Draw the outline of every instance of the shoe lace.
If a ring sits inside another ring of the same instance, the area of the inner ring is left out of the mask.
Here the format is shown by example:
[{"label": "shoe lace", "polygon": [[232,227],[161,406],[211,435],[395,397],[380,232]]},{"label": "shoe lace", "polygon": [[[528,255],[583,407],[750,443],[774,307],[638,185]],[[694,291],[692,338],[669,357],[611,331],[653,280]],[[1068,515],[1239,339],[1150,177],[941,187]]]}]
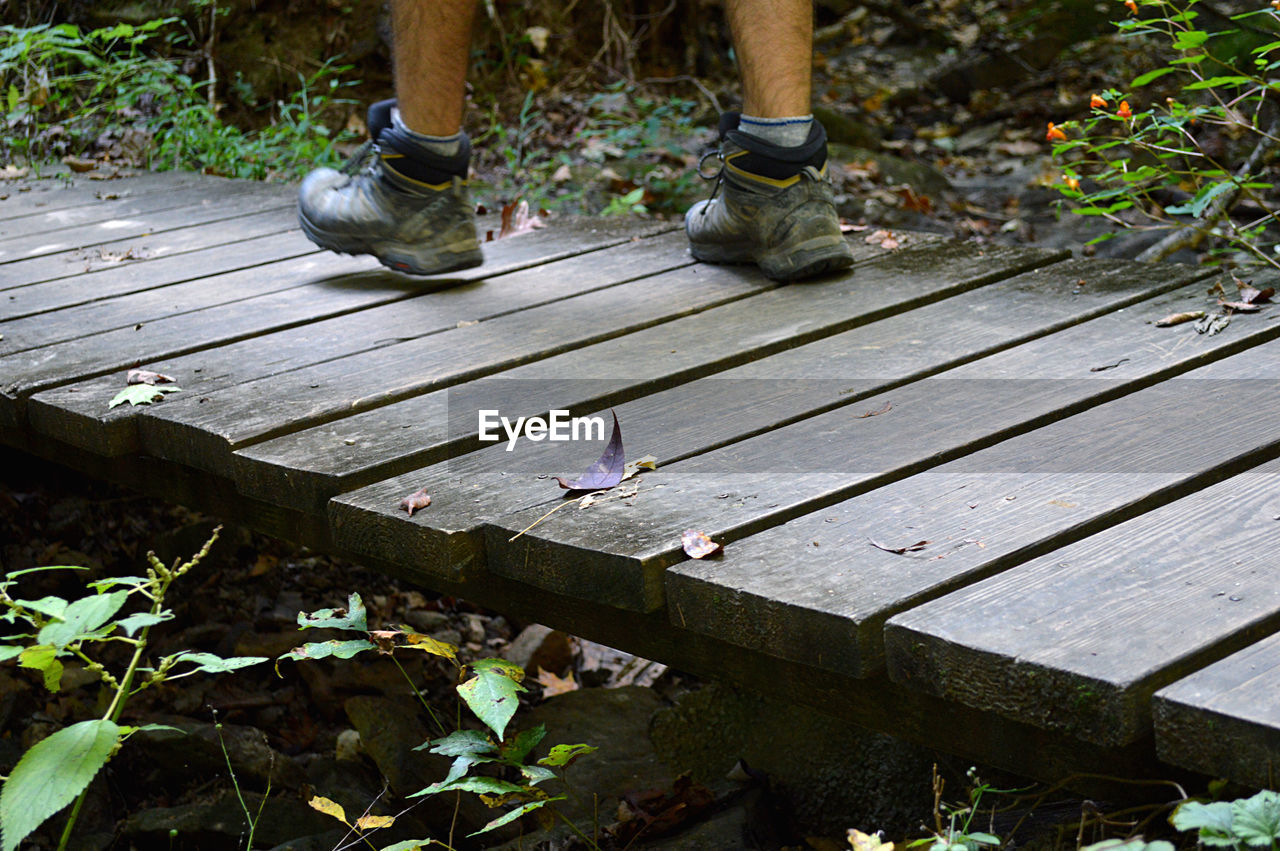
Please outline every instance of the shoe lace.
[{"label": "shoe lace", "polygon": [[[700,209],[700,214],[705,215],[710,204],[716,197],[720,190],[723,183],[724,167],[724,162],[721,150],[717,148],[707,152],[700,158],[697,169],[698,176],[705,180],[716,180],[715,184],[707,201]],[[704,163],[713,156],[720,160],[720,164],[716,172],[709,174],[704,172]]]},{"label": "shoe lace", "polygon": [[353,176],[373,164],[375,149],[375,144],[373,138],[362,143],[340,167],[340,171],[349,176]]}]

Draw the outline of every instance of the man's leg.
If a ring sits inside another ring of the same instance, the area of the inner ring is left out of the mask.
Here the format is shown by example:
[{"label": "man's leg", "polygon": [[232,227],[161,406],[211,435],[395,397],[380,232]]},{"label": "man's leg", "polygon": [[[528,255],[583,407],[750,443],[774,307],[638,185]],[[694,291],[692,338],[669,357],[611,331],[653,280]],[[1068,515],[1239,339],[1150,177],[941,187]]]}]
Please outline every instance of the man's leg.
[{"label": "man's leg", "polygon": [[714,198],[697,204],[685,215],[693,256],[711,263],[757,263],[769,278],[795,280],[849,267],[853,256],[842,234],[826,174],[826,133],[810,114],[812,38],[812,8],[810,0],[727,0],[727,11],[743,85],[744,111],[723,115],[720,124],[722,166]]},{"label": "man's leg", "polygon": [[477,0],[392,0],[394,72],[398,109],[385,101],[370,108],[369,127],[374,156],[364,171],[320,169],[307,176],[299,190],[299,221],[304,232],[316,245],[345,254],[371,254],[389,268],[414,274],[435,274],[478,265],[483,262],[466,187],[471,146],[461,126],[470,37]]}]

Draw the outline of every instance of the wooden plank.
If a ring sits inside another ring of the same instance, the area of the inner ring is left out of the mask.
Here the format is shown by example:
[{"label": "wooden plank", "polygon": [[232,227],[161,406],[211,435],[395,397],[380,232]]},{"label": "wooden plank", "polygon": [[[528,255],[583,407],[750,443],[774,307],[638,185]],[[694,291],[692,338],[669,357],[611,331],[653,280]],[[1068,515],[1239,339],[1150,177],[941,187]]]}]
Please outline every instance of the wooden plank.
[{"label": "wooden plank", "polygon": [[[668,483],[660,500],[622,509],[579,534],[545,546],[539,541],[547,529],[535,530],[509,549],[503,542],[554,505],[555,497],[533,473],[565,473],[570,461],[549,459],[541,445],[522,445],[517,454],[494,449],[387,480],[333,500],[330,511],[341,530],[334,532],[348,549],[391,546],[403,535],[422,568],[451,576],[464,569],[479,569],[485,560],[484,526],[493,524],[486,553],[491,569],[564,593],[582,594],[618,606],[652,607],[660,604],[662,570],[678,558],[680,532],[705,513],[745,515],[740,523],[775,522],[773,500],[750,501],[755,511],[741,503],[719,499],[721,494],[765,484],[766,475],[744,485],[743,474],[666,477],[683,466],[664,467],[653,481]],[[847,405],[926,366],[928,359],[895,363],[891,341],[913,331],[908,325],[893,324],[881,329],[873,324],[827,344],[812,345],[818,356],[806,360],[799,348],[789,376],[766,365],[791,361],[787,354],[760,361],[764,373],[743,368],[745,375],[779,378],[825,378],[847,374],[822,391],[836,395]],[[656,396],[635,404],[653,406],[648,414],[624,418],[624,442],[633,457],[650,451],[665,460],[743,436],[729,415],[716,416],[721,404],[662,404]],[[1096,266],[1099,289],[1132,295],[1151,285],[1146,268],[1114,264]],[[1060,275],[1057,266],[1038,273],[1028,273],[1013,292],[1055,291],[1050,280],[1074,291],[1078,275]],[[400,497],[426,483],[436,495],[431,512],[410,520],[395,510]],[[759,448],[765,466],[779,458],[812,459],[812,446],[799,445],[792,455],[777,455],[768,435],[738,444]],[[553,527],[569,530],[593,512],[560,512]],[[740,392],[731,409],[734,416],[768,402]],[[823,493],[785,485],[785,495],[801,504]],[[861,475],[839,473],[840,488],[875,479],[881,470]],[[936,433],[936,422],[922,426],[924,443],[937,446],[946,432]],[[681,494],[690,480],[705,484],[687,505]],[[1040,406],[1051,412],[1057,401],[1046,388]],[[970,314],[977,334],[983,332],[983,310]],[[698,382],[697,391],[711,387],[737,384],[716,380]],[[850,356],[866,359],[866,373],[850,366]],[[611,529],[626,526],[626,540],[617,543]],[[841,394],[861,379],[863,393]],[[928,388],[918,392],[926,409],[931,405]],[[1099,307],[1102,301],[1090,298],[1082,314]],[[834,415],[838,426],[849,419],[848,411]],[[832,373],[824,373],[818,365],[829,357]],[[1126,269],[1128,273],[1107,276],[1107,269]],[[796,425],[770,433],[796,433]],[[890,446],[888,454],[896,458],[904,453]],[[873,280],[861,269],[854,279]],[[769,308],[761,313],[776,318],[779,312]],[[885,461],[885,472],[902,466]],[[771,384],[785,388],[789,381],[779,379]],[[945,319],[950,307],[939,307],[940,316]],[[819,409],[830,402],[821,399],[813,405]],[[541,549],[525,560],[531,546]]]},{"label": "wooden plank", "polygon": [[212,177],[193,172],[139,172],[108,179],[93,179],[70,173],[36,179],[28,178],[16,181],[0,182],[0,220],[40,214],[67,208],[130,199],[148,194],[169,191],[188,186],[208,186],[228,183],[226,179]]},{"label": "wooden plank", "polygon": [[[1098,377],[1017,382],[1015,391],[1002,381],[961,379],[1000,377],[1008,365],[1036,366],[1025,361],[1028,352],[1040,351],[1069,375],[1099,362],[1087,354],[1072,359],[1062,353],[1112,345],[1115,325],[1103,318],[879,395],[850,394],[847,406],[664,467],[650,484],[665,483],[665,489],[628,505],[610,501],[591,511],[563,512],[509,545],[510,535],[538,519],[539,510],[511,510],[528,503],[506,498],[506,509],[486,529],[485,545],[491,570],[566,593],[591,594],[612,605],[648,608],[664,605],[664,570],[684,558],[679,539],[691,527],[730,541],[753,534],[1045,424],[1194,365],[1199,357],[1146,358],[1123,376],[1109,382]],[[774,374],[775,378],[800,380],[812,373]],[[1124,311],[1127,316],[1142,315],[1141,306]],[[505,496],[510,484],[495,491]]]},{"label": "wooden plank", "polygon": [[[902,266],[923,263],[949,267],[952,275],[930,280],[925,286],[945,288],[969,275],[972,281],[1008,275],[1058,256],[1018,249],[975,253],[942,246],[904,259],[860,267],[852,281],[857,289],[846,291],[844,284],[785,288],[495,374],[483,391],[495,390],[494,403],[510,415],[539,415],[552,408],[586,411],[614,404],[841,331],[919,297],[922,291],[898,286]],[[235,478],[245,492],[319,512],[330,496],[480,447],[473,427],[450,434],[448,411],[451,404],[463,404],[448,391],[437,391],[237,450]],[[1044,302],[1025,281],[991,285],[955,298],[985,300],[993,304],[1022,299],[1034,313]],[[856,343],[837,335],[821,348],[837,357]],[[911,321],[901,316],[881,322],[911,339]],[[1100,291],[1099,298],[1113,308],[1134,295]],[[1080,271],[1069,263],[1059,279],[1075,283]],[[988,345],[992,329],[984,326],[973,331]],[[1032,320],[1024,316],[1017,324],[1021,335]],[[821,406],[821,401],[797,399],[798,405]],[[1054,318],[1066,322],[1067,314],[1059,307]],[[928,357],[917,345],[918,361]]]},{"label": "wooden plank", "polygon": [[[56,344],[29,354],[0,359],[0,371],[21,377],[0,398],[0,429],[25,426],[25,401],[32,393],[32,427],[65,442],[111,456],[140,450],[136,421],[143,408],[105,410],[105,404],[121,387],[118,371],[137,363],[210,391],[443,330],[613,283],[649,269],[689,264],[680,233],[663,233],[668,226],[655,224],[646,231],[660,235],[633,241],[634,224],[568,220],[551,225],[531,235],[501,240],[486,246],[487,265],[448,276],[417,278],[369,268],[370,258],[338,258],[323,253],[291,262],[283,273],[313,280],[306,300],[286,294],[246,302],[92,338],[92,351],[83,343]],[[547,277],[537,267],[553,261],[566,274]],[[39,392],[60,384],[71,385],[52,392]],[[217,277],[205,282],[216,288]]]},{"label": "wooden plank", "polygon": [[202,207],[213,210],[224,204],[254,198],[262,207],[270,204],[281,205],[296,201],[296,197],[288,187],[241,181],[229,181],[222,185],[206,186],[192,185],[176,187],[172,190],[119,200],[101,200],[96,203],[43,212],[17,218],[0,219],[0,249],[15,250],[20,242],[33,243],[56,239],[54,235],[64,231],[85,231],[94,225],[110,230],[123,227],[128,223],[144,220],[157,224],[166,218],[158,214],[190,207]]},{"label": "wooden plank", "polygon": [[[666,573],[668,604],[672,619],[731,642],[858,676],[866,676],[884,666],[883,623],[892,615],[1090,534],[1102,526],[1141,513],[1223,475],[1239,456],[1236,424],[1214,422],[1190,430],[1207,444],[1184,458],[1186,417],[1152,418],[1148,436],[1118,451],[1096,433],[1111,434],[1126,423],[1127,405],[1164,392],[1157,388],[1099,408],[1086,416],[1102,419],[1087,428],[1080,416],[1025,434],[946,465],[875,490],[735,543],[731,560],[679,563]],[[1107,451],[1116,463],[1133,462],[1154,449],[1173,453],[1142,475],[1115,476],[1100,468],[1090,472],[1049,469],[1016,473],[1019,463],[1041,456],[1050,445],[1064,466],[1071,459],[1092,460]],[[878,549],[872,541],[900,547],[925,540],[930,544],[900,555]]]},{"label": "wooden plank", "polygon": [[[890,677],[909,686],[1104,745],[1129,743],[1151,731],[1150,699],[1156,690],[1280,628],[1280,581],[1275,554],[1280,543],[1278,464],[1272,463],[1251,474],[1241,474],[890,619],[884,632]],[[1101,441],[1093,468],[1175,470],[1220,441],[1238,457],[1237,468],[1280,455],[1280,388],[1273,379],[1280,364],[1280,345],[1273,343],[1113,404],[1110,432],[1093,432]],[[1160,417],[1182,425],[1181,436],[1160,435],[1149,446],[1144,435]],[[1072,424],[1083,429],[1109,424],[1099,411]],[[1233,382],[1238,376],[1266,379]]]},{"label": "wooden plank", "polygon": [[238,187],[226,196],[205,199],[172,209],[152,211],[134,217],[112,218],[99,222],[38,234],[0,240],[0,280],[12,284],[26,282],[12,279],[5,265],[29,258],[88,248],[123,239],[135,239],[200,223],[223,221],[247,214],[273,209],[279,210],[283,219],[288,219],[295,202],[280,195],[268,196],[249,187]]},{"label": "wooden plank", "polygon": [[[57,253],[14,262],[5,267],[6,280],[13,282],[0,286],[5,296],[11,297],[9,307],[14,308],[14,302],[27,303],[33,292],[32,287],[58,281],[61,289],[44,288],[44,292],[87,291],[79,300],[66,296],[62,297],[62,306],[146,288],[149,280],[154,277],[157,286],[198,275],[209,276],[238,269],[239,248],[216,249],[253,240],[286,234],[297,229],[296,221],[277,208],[263,213],[254,213],[212,223],[202,223],[162,233],[108,243],[80,250]],[[164,271],[166,265],[136,268],[169,260],[169,268],[180,267],[182,262],[169,259],[204,252],[192,258],[177,280]],[[37,303],[42,307],[59,301],[50,297]],[[320,250],[307,241],[311,251]],[[130,283],[115,283],[123,279]]]},{"label": "wooden plank", "polygon": [[1157,692],[1152,700],[1157,754],[1162,761],[1216,777],[1227,777],[1249,786],[1275,788],[1280,770],[1280,644],[1280,632],[1192,674]]}]

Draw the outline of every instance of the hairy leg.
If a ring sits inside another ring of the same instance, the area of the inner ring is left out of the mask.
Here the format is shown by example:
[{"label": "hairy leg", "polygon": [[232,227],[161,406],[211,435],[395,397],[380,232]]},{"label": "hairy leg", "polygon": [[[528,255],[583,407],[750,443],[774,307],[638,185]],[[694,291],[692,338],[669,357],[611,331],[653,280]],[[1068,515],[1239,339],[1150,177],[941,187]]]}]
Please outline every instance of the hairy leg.
[{"label": "hairy leg", "polygon": [[477,4],[476,0],[392,0],[394,83],[401,117],[408,129],[430,136],[451,136],[460,130],[465,94],[465,79],[468,66],[472,28]]},{"label": "hairy leg", "polygon": [[726,11],[735,47],[744,94],[743,113],[761,117],[779,117],[805,115],[810,112],[813,12],[810,0],[726,0]]}]

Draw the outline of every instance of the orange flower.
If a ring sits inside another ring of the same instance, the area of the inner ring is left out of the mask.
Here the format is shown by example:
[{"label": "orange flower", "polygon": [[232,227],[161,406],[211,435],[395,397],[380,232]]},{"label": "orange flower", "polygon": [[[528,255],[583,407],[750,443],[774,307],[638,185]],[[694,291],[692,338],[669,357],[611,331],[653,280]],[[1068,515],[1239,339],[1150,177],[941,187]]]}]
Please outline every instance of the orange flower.
[{"label": "orange flower", "polygon": [[1080,186],[1080,182],[1078,178],[1070,175],[1064,174],[1063,179],[1064,182],[1070,190],[1078,191]]},{"label": "orange flower", "polygon": [[1280,0],[1271,0],[1271,6],[1275,9],[1280,10]]},{"label": "orange flower", "polygon": [[1138,10],[1137,3],[1133,0],[1124,0],[1124,4],[1129,10],[1131,14],[1136,15],[1138,14]]},{"label": "orange flower", "polygon": [[1054,122],[1049,122],[1047,126],[1046,141],[1066,141],[1068,137]]},{"label": "orange flower", "polygon": [[[1105,108],[1108,104],[1108,100],[1097,94],[1093,94],[1091,98],[1090,105],[1091,108]],[[1276,1],[1280,3],[1280,0]]]},{"label": "orange flower", "polygon": [[1130,106],[1127,101],[1122,101],[1116,113],[1119,117],[1127,119],[1132,117],[1132,112]]}]

